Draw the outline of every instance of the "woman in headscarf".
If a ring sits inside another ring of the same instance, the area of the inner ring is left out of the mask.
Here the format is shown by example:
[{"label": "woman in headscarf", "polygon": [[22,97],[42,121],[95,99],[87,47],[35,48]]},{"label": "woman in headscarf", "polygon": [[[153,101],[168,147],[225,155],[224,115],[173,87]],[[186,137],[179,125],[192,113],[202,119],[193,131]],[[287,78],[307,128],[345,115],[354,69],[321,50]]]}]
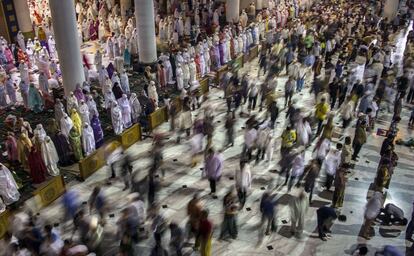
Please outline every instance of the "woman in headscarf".
[{"label": "woman in headscarf", "polygon": [[65,112],[65,110],[64,106],[61,101],[60,99],[56,99],[55,102],[56,102],[54,108],[55,120],[60,121],[62,118]]},{"label": "woman in headscarf", "polygon": [[19,160],[18,156],[17,141],[13,133],[9,132],[8,133],[7,138],[5,142],[5,146],[7,151],[7,159],[12,163],[13,163]]},{"label": "woman in headscarf", "polygon": [[43,111],[43,106],[44,106],[42,97],[37,89],[34,84],[30,84],[28,96],[28,105],[29,109],[30,109],[36,113],[39,113]]},{"label": "woman in headscarf", "polygon": [[96,102],[94,100],[92,95],[87,95],[86,98],[86,104],[88,105],[89,111],[89,116],[91,121],[93,117],[94,116],[100,117],[99,116],[99,111],[98,113]]},{"label": "woman in headscarf", "polygon": [[71,120],[73,121],[73,125],[77,130],[80,135],[82,134],[82,121],[78,112],[76,109],[72,109],[71,112]]},{"label": "woman in headscarf", "polygon": [[49,175],[52,176],[57,176],[61,173],[57,165],[58,161],[59,163],[59,158],[54,144],[52,140],[51,140],[49,136],[46,136],[44,140],[41,144],[41,150],[42,158],[47,169]]},{"label": "woman in headscarf", "polygon": [[30,175],[34,184],[39,184],[45,181],[46,179],[46,172],[47,170],[44,162],[41,156],[41,152],[35,147],[32,147],[28,156],[28,162],[30,171]]},{"label": "woman in headscarf", "polygon": [[5,204],[9,205],[19,200],[20,196],[20,194],[18,190],[18,187],[12,174],[8,168],[2,164],[0,162],[0,196]]},{"label": "woman in headscarf", "polygon": [[21,133],[17,144],[18,148],[18,157],[19,161],[22,165],[24,169],[27,169],[28,167],[28,162],[27,158],[31,148],[32,148],[33,145],[31,141],[27,136],[25,133]]},{"label": "woman in headscarf", "polygon": [[74,157],[76,161],[79,161],[84,158],[83,157],[81,142],[81,136],[77,129],[78,128],[73,127],[70,131],[69,136],[69,140],[73,151]]},{"label": "woman in headscarf", "polygon": [[138,120],[141,114],[142,110],[141,105],[138,99],[136,94],[134,93],[132,93],[130,98],[129,100],[131,108],[131,112],[132,118],[133,123],[138,123]]},{"label": "woman in headscarf", "polygon": [[95,140],[93,130],[91,126],[87,123],[84,123],[82,135],[82,142],[83,150],[85,154],[86,157],[95,151]]},{"label": "woman in headscarf", "polygon": [[122,111],[117,102],[113,102],[113,105],[111,111],[111,116],[113,129],[115,134],[118,135],[122,133],[124,128],[123,125],[122,115]]},{"label": "woman in headscarf", "polygon": [[103,140],[104,136],[100,121],[97,115],[94,115],[92,118],[91,122],[91,126],[93,130],[94,137],[95,143],[95,148],[99,148],[103,143],[104,142]]},{"label": "woman in headscarf", "polygon": [[118,101],[120,107],[122,112],[122,116],[123,124],[124,128],[127,128],[131,126],[132,125],[131,118],[131,108],[130,103],[126,94],[124,94],[123,93],[122,98],[121,97]]}]

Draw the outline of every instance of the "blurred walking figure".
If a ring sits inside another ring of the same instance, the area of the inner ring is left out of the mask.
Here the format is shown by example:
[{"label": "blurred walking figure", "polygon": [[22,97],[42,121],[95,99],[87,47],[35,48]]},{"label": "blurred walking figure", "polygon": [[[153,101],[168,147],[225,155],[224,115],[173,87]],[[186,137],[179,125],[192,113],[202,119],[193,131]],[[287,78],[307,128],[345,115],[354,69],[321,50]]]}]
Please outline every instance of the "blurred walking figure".
[{"label": "blurred walking figure", "polygon": [[201,215],[203,208],[203,206],[198,194],[196,193],[192,199],[190,201],[187,206],[187,214],[189,218],[188,225],[189,226],[188,237],[187,239],[190,239],[192,235],[193,236],[195,237],[195,243],[194,248],[198,248],[199,244],[199,235],[198,237],[199,230],[199,226],[201,219]]},{"label": "blurred walking figure", "polygon": [[106,198],[102,189],[100,186],[96,186],[93,191],[89,199],[89,205],[90,213],[92,213],[94,209],[99,214],[100,220],[100,222],[103,226],[105,223],[105,215],[107,211],[107,207],[108,207]]},{"label": "blurred walking figure", "polygon": [[[277,228],[276,224],[275,223],[275,212],[276,202],[274,196],[269,193],[270,192],[265,192],[262,197],[261,199],[260,206],[260,210],[262,214],[262,217],[260,227],[262,227],[266,222],[265,229],[265,235],[270,235],[270,232],[276,232]],[[261,237],[262,233],[263,232],[259,231],[259,237]]]},{"label": "blurred walking figure", "polygon": [[327,241],[327,239],[331,238],[332,237],[328,234],[332,232],[330,230],[334,220],[336,220],[338,217],[334,209],[330,207],[322,206],[324,207],[320,207],[317,211],[317,226],[320,240]]},{"label": "blurred walking figure", "polygon": [[251,180],[252,182],[251,175],[250,166],[248,162],[242,160],[240,163],[240,169],[236,171],[235,179],[236,181],[236,187],[238,195],[241,210],[244,207],[246,200],[248,190],[251,188]]},{"label": "blurred walking figure", "polygon": [[290,202],[291,220],[291,234],[292,236],[296,236],[297,238],[301,238],[303,237],[303,233],[305,218],[305,216],[309,207],[309,202],[307,197],[305,191],[301,190],[297,196]]},{"label": "blurred walking figure", "polygon": [[203,173],[208,179],[210,184],[210,188],[211,190],[210,194],[214,196],[216,192],[216,185],[217,183],[220,179],[222,174],[223,164],[223,160],[219,153],[215,153],[214,149],[210,148],[207,152],[205,159],[205,166],[203,172]]},{"label": "blurred walking figure", "polygon": [[239,206],[238,205],[236,201],[237,200],[233,190],[232,188],[224,197],[223,199],[224,217],[221,228],[220,239],[225,239],[227,235],[228,234],[232,239],[236,239],[238,234],[237,225],[237,214]]},{"label": "blurred walking figure", "polygon": [[207,210],[203,210],[201,213],[201,217],[199,225],[199,231],[198,236],[200,240],[200,255],[203,256],[211,256],[211,248],[212,238],[213,228],[213,224],[208,218],[209,214]]}]

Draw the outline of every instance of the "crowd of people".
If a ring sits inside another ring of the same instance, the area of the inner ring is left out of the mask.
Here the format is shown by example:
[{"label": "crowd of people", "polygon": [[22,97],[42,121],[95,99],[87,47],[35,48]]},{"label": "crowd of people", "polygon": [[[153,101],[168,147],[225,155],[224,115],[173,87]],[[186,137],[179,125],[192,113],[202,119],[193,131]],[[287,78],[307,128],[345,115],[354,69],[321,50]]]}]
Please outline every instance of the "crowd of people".
[{"label": "crowd of people", "polygon": [[[59,166],[68,165],[92,153],[104,140],[99,118],[100,110],[107,110],[112,119],[113,131],[118,134],[140,120],[143,113],[151,113],[159,106],[158,93],[166,93],[168,87],[180,92],[181,106],[164,97],[170,119],[170,133],[176,136],[178,143],[188,142],[191,149],[191,167],[196,167],[203,159],[202,177],[209,181],[211,200],[218,199],[217,191],[225,168],[224,150],[239,146],[235,143],[237,119],[244,119],[243,143],[238,156],[239,166],[234,176],[234,184],[222,198],[223,214],[219,240],[237,239],[239,233],[237,217],[243,214],[255,174],[253,166],[265,160],[270,166],[277,158],[280,171],[274,183],[268,185],[257,206],[260,211],[259,241],[277,230],[277,214],[278,196],[275,189],[285,186],[292,197],[290,201],[290,234],[303,239],[307,212],[311,210],[313,193],[320,180],[324,181],[323,187],[331,196],[332,204],[316,208],[318,237],[325,242],[331,238],[331,228],[335,220],[346,221],[346,216],[341,214],[348,175],[359,160],[361,150],[375,127],[377,116],[381,113],[393,113],[380,152],[381,157],[366,208],[360,236],[367,240],[371,237],[371,228],[377,220],[382,225],[407,225],[405,238],[411,241],[414,230],[413,216],[408,220],[399,206],[391,203],[384,206],[385,196],[391,183],[394,170],[398,163],[395,142],[405,103],[412,104],[414,92],[413,59],[414,33],[410,30],[414,3],[407,1],[393,20],[381,19],[383,3],[374,1],[366,5],[358,2],[324,1],[311,5],[306,2],[273,3],[259,11],[251,4],[248,10],[243,10],[237,23],[225,23],[225,4],[212,1],[155,1],[156,16],[155,24],[159,40],[170,45],[173,51],[160,54],[157,70],[145,69],[145,88],[137,94],[130,90],[128,76],[123,67],[130,65],[130,56],[136,55],[136,34],[131,9],[119,10],[113,1],[77,1],[76,10],[83,41],[98,40],[105,43],[104,55],[114,63],[105,68],[102,62],[102,52],[96,52],[93,69],[85,62],[86,81],[64,100],[54,99],[50,92],[51,83],[59,86],[59,72],[51,43],[30,56],[33,49],[29,41],[18,41],[18,58],[7,59],[7,42],[3,44],[3,71],[8,72],[17,66],[21,75],[20,92],[26,108],[40,113],[50,98],[53,103],[55,118],[48,121],[48,135],[41,124],[32,130],[30,122],[8,116],[7,122],[18,131],[18,139],[14,133],[8,133],[6,144],[9,167],[20,165],[29,170],[33,183],[42,183],[47,177],[59,175]],[[155,242],[150,255],[183,255],[184,245],[194,239],[193,250],[199,250],[202,256],[212,255],[214,224],[200,194],[196,193],[187,205],[188,224],[185,228],[167,219],[162,212],[157,193],[160,187],[159,177],[165,175],[163,151],[166,147],[163,134],[155,134],[150,154],[152,161],[144,182],[136,182],[131,157],[126,153],[112,166],[111,179],[120,174],[130,195],[118,221],[116,239],[119,245],[119,255],[140,255],[137,243],[150,237]],[[18,212],[12,218],[10,229],[3,240],[3,255],[104,255],[104,232],[111,206],[102,186],[95,186],[86,205],[80,203],[76,190],[68,190],[62,198],[66,223],[73,234],[64,239],[56,228],[32,213]],[[255,45],[260,45],[257,74],[229,70],[218,82],[228,111],[225,120],[226,139],[223,145],[214,145],[216,107],[208,95],[200,97],[197,91],[200,78],[218,69]],[[20,195],[11,171],[1,164],[0,181],[2,208],[19,200]],[[7,107],[16,103],[15,88],[9,75],[4,86],[7,92],[0,93],[0,106]],[[402,62],[395,61],[394,38],[408,34]],[[28,71],[32,62],[40,69],[38,89],[32,82]],[[36,16],[39,36],[47,23],[47,12]],[[378,255],[402,255],[395,246],[389,245]],[[303,92],[309,87],[314,96],[309,103],[302,103]],[[97,73],[96,78],[100,94],[90,90],[93,71]],[[277,88],[280,82],[284,82],[284,102],[279,102]],[[282,128],[280,156],[272,157],[279,149],[276,128]],[[367,247],[359,247],[356,255],[366,255]],[[305,159],[305,150],[312,150],[312,159]],[[169,245],[165,244],[168,229],[170,234]],[[24,85],[30,88],[24,93]],[[287,121],[278,122],[281,117]]]}]

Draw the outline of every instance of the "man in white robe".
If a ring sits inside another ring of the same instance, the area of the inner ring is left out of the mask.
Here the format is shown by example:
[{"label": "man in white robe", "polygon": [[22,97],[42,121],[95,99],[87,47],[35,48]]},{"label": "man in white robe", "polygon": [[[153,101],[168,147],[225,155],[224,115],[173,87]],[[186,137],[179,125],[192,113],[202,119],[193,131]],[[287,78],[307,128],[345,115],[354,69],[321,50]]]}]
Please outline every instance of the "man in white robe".
[{"label": "man in white robe", "polygon": [[182,90],[184,85],[183,78],[183,68],[182,70],[181,65],[182,64],[178,63],[176,69],[176,78],[177,84],[177,88],[180,92]]},{"label": "man in white robe", "polygon": [[41,152],[42,158],[46,166],[49,175],[52,176],[57,176],[61,173],[57,165],[59,159],[55,146],[53,142],[50,138],[49,136],[46,136],[44,140],[41,144]]},{"label": "man in white robe", "polygon": [[19,48],[23,50],[24,52],[26,51],[25,40],[23,33],[20,31],[19,31],[16,37],[17,38],[17,42],[19,46]]},{"label": "man in white robe", "polygon": [[113,128],[115,134],[118,135],[122,133],[124,128],[123,126],[122,111],[117,102],[114,102],[112,103],[111,116]]},{"label": "man in white robe", "polygon": [[14,179],[14,178],[9,169],[2,164],[0,162],[0,195],[3,200],[4,204],[9,205],[19,200],[20,196],[20,194],[18,190],[18,187]]},{"label": "man in white robe", "polygon": [[95,151],[95,140],[93,130],[91,126],[88,123],[84,123],[82,133],[82,145],[85,156],[87,156],[89,155]]}]

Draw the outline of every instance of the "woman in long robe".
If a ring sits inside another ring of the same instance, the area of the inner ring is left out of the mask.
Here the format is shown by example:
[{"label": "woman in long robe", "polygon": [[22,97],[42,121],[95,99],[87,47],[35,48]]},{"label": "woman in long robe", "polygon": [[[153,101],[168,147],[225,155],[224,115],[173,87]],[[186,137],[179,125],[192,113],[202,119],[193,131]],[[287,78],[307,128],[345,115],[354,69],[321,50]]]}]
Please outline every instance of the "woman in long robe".
[{"label": "woman in long robe", "polygon": [[13,133],[8,133],[5,145],[7,152],[7,157],[9,161],[13,163],[13,162],[18,161],[18,157],[17,142],[16,138],[15,138]]},{"label": "woman in long robe", "polygon": [[31,84],[29,88],[28,99],[28,105],[29,109],[30,109],[36,113],[39,113],[43,111],[43,100],[38,90],[34,85],[35,84]]},{"label": "woman in long robe", "polygon": [[83,157],[81,142],[81,136],[77,129],[78,128],[73,127],[70,131],[69,136],[69,140],[73,151],[74,157],[76,161],[79,161],[84,158]]},{"label": "woman in long robe", "polygon": [[136,94],[134,93],[132,93],[130,98],[129,100],[131,108],[131,111],[132,119],[134,123],[138,123],[138,121],[142,111],[142,108],[140,103],[138,99]]},{"label": "woman in long robe", "polygon": [[18,187],[13,176],[10,171],[7,167],[0,163],[0,196],[3,200],[3,202],[7,205],[9,205],[19,200],[20,196],[20,194],[18,190]]},{"label": "woman in long robe", "polygon": [[61,120],[65,113],[64,105],[62,103],[60,99],[56,99],[56,102],[54,108],[55,120],[59,121]]},{"label": "woman in long robe", "polygon": [[131,114],[131,108],[130,103],[126,94],[124,94],[122,98],[118,100],[118,102],[122,112],[122,116],[123,124],[124,128],[127,128],[131,126],[132,125]]},{"label": "woman in long robe", "polygon": [[72,152],[68,139],[64,134],[59,131],[56,131],[58,132],[53,135],[52,140],[55,146],[55,148],[58,154],[59,160],[59,162],[58,162],[60,166],[67,166],[71,164],[72,164],[72,160],[71,156]]},{"label": "woman in long robe", "polygon": [[59,161],[59,157],[57,153],[57,151],[53,142],[49,136],[46,136],[44,140],[41,144],[41,152],[42,158],[47,169],[49,175],[52,176],[57,176],[61,173],[57,165]]},{"label": "woman in long robe", "polygon": [[83,100],[80,102],[79,109],[79,114],[81,118],[82,123],[88,123],[90,122],[90,118],[89,107]]},{"label": "woman in long robe", "polygon": [[30,152],[28,156],[28,161],[30,173],[30,175],[34,184],[38,184],[44,182],[46,179],[46,172],[47,170],[45,164],[42,159],[40,151],[38,151],[36,147],[32,147]]},{"label": "woman in long robe", "polygon": [[63,135],[67,138],[68,138],[71,129],[72,129],[74,125],[72,119],[65,113],[64,112],[63,116],[60,121],[60,128]]},{"label": "woman in long robe", "polygon": [[123,126],[122,111],[121,109],[116,102],[114,102],[112,108],[111,112],[111,116],[113,128],[115,134],[118,135],[122,133],[124,127]]},{"label": "woman in long robe", "polygon": [[77,110],[76,109],[72,109],[71,112],[71,119],[73,122],[74,127],[75,127],[80,134],[81,136],[82,130],[82,121],[80,116]]},{"label": "woman in long robe", "polygon": [[85,156],[87,156],[91,154],[95,151],[95,142],[93,130],[91,126],[87,123],[84,123],[82,135],[82,143],[83,149]]},{"label": "woman in long robe", "polygon": [[28,168],[28,162],[27,158],[31,148],[32,148],[33,145],[31,141],[25,133],[21,133],[17,144],[18,148],[18,157],[19,161],[25,170],[26,169]]},{"label": "woman in long robe", "polygon": [[95,142],[95,148],[98,148],[103,144],[104,140],[103,141],[104,136],[100,121],[98,116],[96,115],[95,115],[92,117],[91,124],[93,131]]},{"label": "woman in long robe", "polygon": [[92,95],[89,95],[85,98],[87,98],[86,104],[88,105],[89,111],[89,117],[91,121],[93,117],[95,114],[98,118],[99,116],[99,111],[98,113],[96,102],[94,100]]}]

